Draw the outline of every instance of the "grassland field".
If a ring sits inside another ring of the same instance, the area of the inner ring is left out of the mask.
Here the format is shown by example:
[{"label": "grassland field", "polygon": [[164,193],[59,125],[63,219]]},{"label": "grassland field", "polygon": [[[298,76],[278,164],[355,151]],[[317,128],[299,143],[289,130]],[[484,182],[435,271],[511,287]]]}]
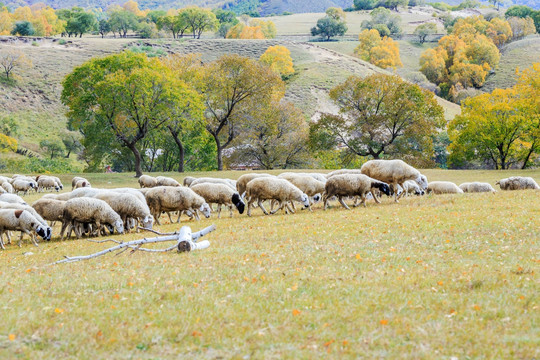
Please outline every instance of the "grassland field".
[{"label": "grassland field", "polygon": [[[279,359],[284,358],[524,359],[540,357],[539,303],[540,225],[540,191],[500,192],[495,193],[408,197],[396,204],[388,197],[381,203],[346,211],[336,202],[325,212],[318,203],[312,212],[299,210],[296,214],[264,216],[258,208],[250,219],[245,214],[171,224],[154,227],[166,233],[187,224],[195,231],[214,223],[218,229],[206,237],[212,244],[207,250],[188,253],[143,253],[108,255],[84,262],[47,266],[65,255],[86,255],[110,246],[83,240],[58,241],[58,226],[51,242],[41,242],[38,249],[25,240],[22,248],[10,244],[0,255],[0,298],[3,324],[0,334],[0,358],[132,359],[223,358]],[[458,183],[475,180],[491,182],[512,175],[525,175],[540,180],[540,170],[512,171],[460,171],[424,170],[430,180],[448,180]],[[137,180],[129,174],[83,174],[97,187],[137,186]],[[193,173],[184,175],[238,178],[243,172]],[[118,240],[137,239],[152,234],[129,234],[112,237]],[[69,189],[72,175],[60,175],[65,186]],[[29,204],[42,194],[25,196]],[[180,174],[166,174],[181,180]]]}]

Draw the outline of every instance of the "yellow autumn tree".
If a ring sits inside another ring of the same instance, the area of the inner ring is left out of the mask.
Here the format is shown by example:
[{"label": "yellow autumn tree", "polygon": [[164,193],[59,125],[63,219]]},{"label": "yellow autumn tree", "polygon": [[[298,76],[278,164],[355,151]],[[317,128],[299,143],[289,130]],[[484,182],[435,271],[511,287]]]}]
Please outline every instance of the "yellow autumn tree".
[{"label": "yellow autumn tree", "polygon": [[266,39],[275,38],[276,34],[276,29],[275,24],[271,21],[265,21],[258,19],[253,19],[246,22],[241,22],[230,28],[226,35],[226,38],[231,39]]},{"label": "yellow autumn tree", "polygon": [[14,20],[6,7],[0,7],[0,35],[9,35],[12,28],[13,28]]},{"label": "yellow autumn tree", "polygon": [[275,38],[277,32],[275,24],[271,21],[270,20],[266,21],[259,19],[253,19],[249,22],[249,26],[254,27],[260,27],[263,34],[264,34],[264,38],[269,39]]},{"label": "yellow autumn tree", "polygon": [[359,41],[360,43],[355,50],[355,54],[364,60],[382,68],[394,68],[403,66],[400,59],[399,44],[391,38],[386,36],[381,39],[379,32],[375,29],[370,30],[366,29],[359,36]]},{"label": "yellow autumn tree", "polygon": [[139,9],[139,7],[138,3],[132,0],[130,0],[125,3],[122,6],[123,9],[132,13],[137,16],[144,16],[145,14],[145,12]]},{"label": "yellow autumn tree", "polygon": [[286,78],[295,73],[293,65],[293,61],[291,55],[290,50],[284,46],[278,45],[274,46],[270,46],[261,57],[260,60],[263,63],[269,66],[275,71],[280,74],[281,78]]}]

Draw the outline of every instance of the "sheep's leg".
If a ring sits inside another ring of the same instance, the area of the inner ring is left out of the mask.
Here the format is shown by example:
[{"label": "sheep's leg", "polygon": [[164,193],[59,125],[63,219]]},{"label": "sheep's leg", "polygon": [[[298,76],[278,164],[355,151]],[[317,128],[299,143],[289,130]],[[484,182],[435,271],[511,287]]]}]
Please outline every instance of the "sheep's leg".
[{"label": "sheep's leg", "polygon": [[253,203],[252,199],[249,199],[247,203],[247,214],[250,218],[251,217],[252,201]]},{"label": "sheep's leg", "polygon": [[342,206],[348,210],[351,210],[346,204],[344,201],[342,196],[339,196],[338,199]]},{"label": "sheep's leg", "polygon": [[265,215],[269,215],[269,214],[265,208],[264,209],[263,203],[259,198],[257,201],[258,206],[262,209]]},{"label": "sheep's leg", "polygon": [[19,247],[22,247],[23,231],[21,231],[20,234],[20,236],[18,244]]},{"label": "sheep's leg", "polygon": [[171,224],[173,223],[171,216],[171,213],[169,212],[167,212],[168,217]]},{"label": "sheep's leg", "polygon": [[[403,190],[401,193],[401,194],[398,195],[397,198],[396,202],[403,196],[404,192]],[[403,189],[403,184],[397,184],[400,185]],[[397,195],[397,191],[396,189],[396,193]],[[396,188],[397,190],[397,185]]]},{"label": "sheep's leg", "polygon": [[221,213],[221,204],[217,204],[217,208],[218,218],[219,220]]},{"label": "sheep's leg", "polygon": [[373,191],[370,191],[376,203],[380,204],[381,202]]},{"label": "sheep's leg", "polygon": [[6,232],[6,237],[8,240],[8,244],[11,244],[12,243],[11,236],[11,232],[9,231]]},{"label": "sheep's leg", "polygon": [[[289,212],[293,213],[294,215],[295,211],[289,206],[289,203],[285,203],[286,208],[290,211]],[[294,209],[294,202],[292,202],[293,207]]]},{"label": "sheep's leg", "polygon": [[229,205],[230,216],[232,219],[233,215],[233,206],[231,205]]},{"label": "sheep's leg", "polygon": [[280,201],[278,203],[279,207],[278,205],[277,209],[273,210],[270,211],[270,214],[274,214],[280,210],[281,209],[285,207],[283,206],[287,203],[286,202]]},{"label": "sheep's leg", "polygon": [[5,250],[5,247],[2,239],[3,235],[3,232],[0,231],[0,246],[2,250]]},{"label": "sheep's leg", "polygon": [[364,193],[362,194],[361,195],[361,203],[359,203],[365,207],[367,207],[366,202],[366,198]]},{"label": "sheep's leg", "polygon": [[159,212],[155,213],[152,214],[158,225],[162,225],[161,224],[159,220],[161,213]]},{"label": "sheep's leg", "polygon": [[[29,231],[25,231],[25,233],[29,235],[33,243],[37,248],[38,246],[35,236],[35,234],[34,233]],[[21,239],[22,237],[22,231],[21,233]]]},{"label": "sheep's leg", "polygon": [[65,231],[67,226],[67,222],[66,221],[62,221],[62,225],[60,235],[60,240],[63,240],[64,235],[64,231]]},{"label": "sheep's leg", "polygon": [[357,207],[362,203],[360,202],[359,201],[359,196],[355,196],[354,198],[354,202],[353,207]]},{"label": "sheep's leg", "polygon": [[328,203],[329,197],[325,194],[323,197],[323,201],[324,205],[323,210],[327,210]]}]

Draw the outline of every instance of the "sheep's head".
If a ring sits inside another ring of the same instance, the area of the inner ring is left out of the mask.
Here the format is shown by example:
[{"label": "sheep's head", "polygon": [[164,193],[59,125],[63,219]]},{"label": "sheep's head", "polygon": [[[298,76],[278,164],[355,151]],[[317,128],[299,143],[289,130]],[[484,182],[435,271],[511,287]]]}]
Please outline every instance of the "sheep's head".
[{"label": "sheep's head", "polygon": [[240,214],[244,214],[243,213],[245,209],[245,204],[238,193],[234,193],[232,197],[232,201],[238,210]]},{"label": "sheep's head", "polygon": [[45,240],[50,240],[50,238],[48,238],[47,232],[47,228],[40,224],[39,223],[31,222],[30,224],[31,226],[38,235]]},{"label": "sheep's head", "polygon": [[387,184],[383,182],[380,182],[375,184],[375,187],[388,196],[391,196],[392,192],[392,191],[391,187]]},{"label": "sheep's head", "polygon": [[322,197],[323,196],[319,193],[316,194],[312,197],[314,198],[312,198],[315,203],[321,201]]},{"label": "sheep's head", "polygon": [[60,187],[59,186],[55,186],[55,190],[58,192],[60,189]]},{"label": "sheep's head", "polygon": [[428,186],[427,176],[420,174],[415,180],[415,182],[419,185],[422,190],[426,190]]},{"label": "sheep's head", "polygon": [[211,214],[211,210],[210,206],[206,203],[205,203],[197,210],[201,211],[206,218],[209,218]]},{"label": "sheep's head", "polygon": [[146,216],[145,216],[143,220],[143,226],[148,229],[152,229],[153,225],[153,221],[154,221],[153,217],[150,215]]},{"label": "sheep's head", "polygon": [[307,195],[304,193],[303,193],[300,198],[301,201],[306,208],[309,207],[310,204],[308,195]]},{"label": "sheep's head", "polygon": [[118,219],[120,220],[115,221],[114,226],[118,232],[118,233],[123,234],[124,232],[124,225],[122,221],[122,220]]}]

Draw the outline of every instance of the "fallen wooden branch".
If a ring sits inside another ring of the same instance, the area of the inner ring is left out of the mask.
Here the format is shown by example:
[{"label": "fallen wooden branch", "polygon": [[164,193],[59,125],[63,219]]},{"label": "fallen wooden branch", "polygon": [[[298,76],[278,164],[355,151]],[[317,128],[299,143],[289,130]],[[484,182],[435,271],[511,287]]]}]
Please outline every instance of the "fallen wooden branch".
[{"label": "fallen wooden branch", "polygon": [[[116,240],[110,240],[94,241],[97,242],[113,241],[119,245],[89,255],[77,256],[72,257],[64,256],[64,259],[58,261],[51,264],[51,265],[86,260],[104,255],[112,252],[119,251],[117,256],[128,249],[132,249],[131,253],[136,251],[155,252],[164,252],[174,250],[176,247],[180,253],[181,252],[204,249],[209,247],[210,243],[206,240],[199,242],[197,242],[200,238],[213,231],[216,229],[215,224],[194,233],[191,232],[191,228],[187,226],[182,227],[179,232],[170,235],[151,238],[146,238],[125,242],[120,242]],[[142,245],[153,243],[166,242],[169,241],[176,241],[175,245],[164,249],[153,249],[143,248]]]}]

